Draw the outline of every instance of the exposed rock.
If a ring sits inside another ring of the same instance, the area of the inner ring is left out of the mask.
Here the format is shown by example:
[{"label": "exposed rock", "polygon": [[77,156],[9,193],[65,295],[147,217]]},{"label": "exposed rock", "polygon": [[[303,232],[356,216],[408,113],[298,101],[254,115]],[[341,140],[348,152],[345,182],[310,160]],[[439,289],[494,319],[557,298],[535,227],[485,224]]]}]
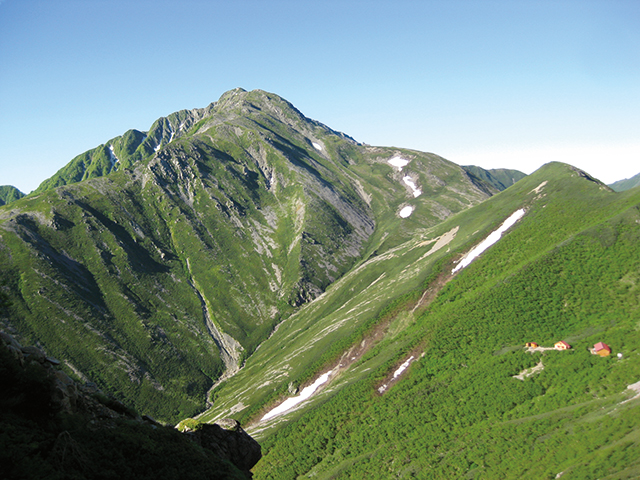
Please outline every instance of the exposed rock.
[{"label": "exposed rock", "polygon": [[41,364],[45,362],[46,356],[40,349],[31,346],[27,346],[22,348],[22,352],[26,360],[34,360]]},{"label": "exposed rock", "polygon": [[186,434],[190,436],[201,446],[215,453],[220,457],[228,460],[241,470],[246,473],[248,478],[251,478],[250,469],[261,459],[261,447],[255,440],[242,429],[237,421],[229,419],[221,420],[225,425],[229,425],[233,423],[233,428],[229,430],[217,424],[203,424],[194,432],[190,432]]},{"label": "exposed rock", "polygon": [[[40,365],[43,380],[48,378],[51,385],[49,402],[41,389],[38,399],[51,407],[53,412],[60,414],[71,414],[76,418],[83,418],[88,429],[93,432],[112,430],[122,424],[122,420],[149,425],[154,429],[166,428],[147,415],[140,416],[134,411],[116,399],[102,392],[92,383],[78,384],[64,372],[56,368],[61,362],[46,355],[43,351],[35,347],[23,347],[10,335],[0,331],[0,346],[7,349],[24,370],[31,369],[37,372]],[[236,474],[252,478],[250,470],[261,457],[261,446],[241,428],[239,423],[233,419],[224,419],[214,425],[204,424],[198,427],[197,431],[183,434],[199,446],[211,452],[217,457],[234,465],[240,472]],[[80,465],[79,461],[85,459],[84,447],[70,431],[65,430],[60,433],[48,452],[48,460],[53,467],[62,471],[68,468],[89,472],[92,467],[88,463]],[[30,393],[18,393],[21,402],[26,401],[30,405],[30,398],[25,397]],[[182,435],[176,431],[174,435]]]}]

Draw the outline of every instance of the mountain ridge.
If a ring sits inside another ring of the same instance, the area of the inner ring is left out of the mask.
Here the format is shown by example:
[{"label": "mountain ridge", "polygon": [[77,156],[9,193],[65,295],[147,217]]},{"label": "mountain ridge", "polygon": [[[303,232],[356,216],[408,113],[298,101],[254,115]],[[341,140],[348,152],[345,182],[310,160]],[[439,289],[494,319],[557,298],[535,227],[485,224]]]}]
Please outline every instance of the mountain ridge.
[{"label": "mountain ridge", "polygon": [[[264,457],[253,470],[256,478],[378,478],[382,477],[485,478],[622,478],[640,474],[637,400],[627,387],[638,382],[640,343],[637,327],[639,273],[640,199],[637,188],[618,193],[580,169],[556,161],[515,182],[514,171],[484,171],[458,166],[434,154],[407,149],[364,145],[305,116],[287,101],[269,92],[237,89],[223,94],[206,115],[178,134],[180,118],[158,123],[157,151],[115,171],[42,191],[0,208],[0,263],[3,269],[2,291],[12,301],[0,318],[2,328],[59,358],[66,373],[82,381],[91,380],[118,398],[165,421],[193,426],[232,416],[262,443]],[[461,262],[477,247],[492,237],[516,212],[519,218],[469,265]],[[614,354],[604,359],[589,352],[597,342],[607,342]],[[316,391],[287,411],[273,410],[295,400],[315,384]],[[566,352],[552,349],[560,339],[574,347]],[[535,340],[544,350],[527,350],[524,345]],[[109,141],[100,154],[109,161]]]},{"label": "mountain ridge", "polygon": [[0,186],[0,206],[13,202],[25,196],[26,195],[15,187],[8,185],[4,186]]},{"label": "mountain ridge", "polygon": [[621,192],[633,188],[637,187],[640,183],[640,172],[632,177],[627,179],[623,179],[615,182],[609,185],[609,187],[616,191]]},{"label": "mountain ridge", "polygon": [[[1,320],[26,340],[37,340],[66,362],[67,373],[91,379],[129,403],[161,419],[179,420],[203,409],[207,390],[226,372],[234,371],[285,317],[319,295],[363,257],[382,254],[413,234],[413,228],[435,225],[452,213],[488,198],[460,167],[433,154],[392,148],[366,146],[305,117],[281,97],[261,91],[235,90],[224,94],[208,116],[147,158],[110,173],[33,194],[0,210],[0,258],[13,304],[9,317]],[[404,157],[408,165],[395,168],[388,160]],[[407,207],[411,212],[407,219],[399,215]]]}]

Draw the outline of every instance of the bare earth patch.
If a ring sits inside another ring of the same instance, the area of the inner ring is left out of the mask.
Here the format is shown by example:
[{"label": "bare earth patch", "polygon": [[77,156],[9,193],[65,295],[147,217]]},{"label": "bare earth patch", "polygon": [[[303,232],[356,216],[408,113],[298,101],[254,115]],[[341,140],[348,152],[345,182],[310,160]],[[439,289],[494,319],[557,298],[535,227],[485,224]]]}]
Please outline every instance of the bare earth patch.
[{"label": "bare earth patch", "polygon": [[536,366],[524,370],[517,375],[512,376],[515,378],[519,380],[524,381],[524,379],[542,371],[545,368],[541,360]]}]

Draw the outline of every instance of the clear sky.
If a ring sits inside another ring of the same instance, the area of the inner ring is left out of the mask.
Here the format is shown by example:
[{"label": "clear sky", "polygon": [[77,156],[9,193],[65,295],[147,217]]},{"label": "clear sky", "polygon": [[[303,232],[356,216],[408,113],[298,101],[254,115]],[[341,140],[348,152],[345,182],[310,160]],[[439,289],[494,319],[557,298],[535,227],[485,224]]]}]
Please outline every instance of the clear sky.
[{"label": "clear sky", "polygon": [[558,160],[580,167],[608,184],[640,173],[640,0],[569,1],[467,0],[353,0],[0,0],[0,185],[12,184],[27,194],[75,156],[131,129],[148,130],[155,119],[181,109],[205,107],[231,88],[264,89],[286,98],[307,116],[371,145],[395,146],[433,152],[459,164],[475,164],[487,168],[515,168],[529,174],[547,161]]}]

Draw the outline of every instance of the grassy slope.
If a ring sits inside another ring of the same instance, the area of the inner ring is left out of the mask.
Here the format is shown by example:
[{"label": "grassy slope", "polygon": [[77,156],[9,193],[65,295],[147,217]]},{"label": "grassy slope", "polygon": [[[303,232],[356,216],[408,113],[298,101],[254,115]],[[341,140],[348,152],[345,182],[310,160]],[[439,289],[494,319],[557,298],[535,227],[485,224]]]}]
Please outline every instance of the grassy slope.
[{"label": "grassy slope", "polygon": [[618,191],[624,191],[636,187],[640,184],[640,173],[630,178],[617,181],[609,185],[613,190]]},{"label": "grassy slope", "polygon": [[[444,217],[485,199],[457,166],[433,155],[403,150],[412,162],[401,174],[385,162],[399,150],[364,147],[303,116],[281,98],[260,92],[230,92],[222,97],[213,115],[192,125],[150,159],[137,162],[134,167],[32,195],[0,210],[0,260],[4,281],[13,302],[11,314],[1,322],[23,336],[25,343],[39,342],[51,354],[65,361],[67,372],[85,376],[140,410],[164,420],[177,421],[204,408],[205,392],[224,371],[223,359],[205,321],[206,312],[215,326],[230,337],[226,348],[241,356],[250,354],[296,306],[313,298],[364,258],[385,252],[413,236],[414,229],[439,223]],[[426,193],[415,200],[401,180],[404,174],[413,175]],[[164,127],[162,141],[168,141],[180,115],[157,122]],[[408,202],[418,207],[410,219],[402,220],[395,213]],[[311,142],[323,144],[320,151]]]},{"label": "grassy slope", "polygon": [[[316,409],[291,415],[295,420],[264,440],[264,458],[256,468],[256,478],[290,478],[307,473],[317,478],[388,478],[392,476],[442,478],[552,478],[563,470],[567,478],[629,478],[640,472],[637,400],[621,405],[626,385],[639,381],[638,357],[640,344],[637,321],[640,262],[637,253],[640,191],[615,194],[562,165],[550,165],[500,195],[449,220],[465,226],[464,218],[505,218],[515,208],[525,205],[529,212],[500,242],[449,282],[429,309],[402,331],[389,337],[356,366],[362,380],[347,384],[340,390],[328,388],[315,399]],[[380,397],[375,391],[385,377],[411,352],[425,352],[401,381]],[[575,346],[569,352],[524,353],[521,345],[530,340],[549,346],[563,338]],[[595,357],[587,349],[600,339],[610,344],[615,352],[624,352],[624,359]],[[520,382],[511,376],[541,361],[545,367],[541,373]],[[381,363],[380,359],[395,349],[397,355]],[[533,189],[547,179],[548,183],[537,194]],[[456,240],[465,238],[462,229]]]},{"label": "grassy slope", "polygon": [[16,188],[12,186],[0,186],[0,206],[10,203],[24,197],[24,194]]}]

